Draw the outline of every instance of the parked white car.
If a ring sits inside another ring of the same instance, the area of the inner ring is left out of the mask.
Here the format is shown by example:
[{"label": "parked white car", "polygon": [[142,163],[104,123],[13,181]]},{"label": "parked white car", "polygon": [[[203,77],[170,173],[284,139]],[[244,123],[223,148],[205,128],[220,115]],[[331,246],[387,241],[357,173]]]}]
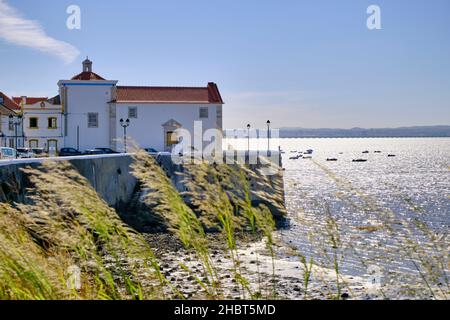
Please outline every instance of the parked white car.
[{"label": "parked white car", "polygon": [[17,157],[17,153],[15,149],[6,147],[0,147],[0,160],[9,160],[16,159]]},{"label": "parked white car", "polygon": [[17,148],[17,152],[18,158],[34,158],[36,156],[32,149],[28,148]]}]

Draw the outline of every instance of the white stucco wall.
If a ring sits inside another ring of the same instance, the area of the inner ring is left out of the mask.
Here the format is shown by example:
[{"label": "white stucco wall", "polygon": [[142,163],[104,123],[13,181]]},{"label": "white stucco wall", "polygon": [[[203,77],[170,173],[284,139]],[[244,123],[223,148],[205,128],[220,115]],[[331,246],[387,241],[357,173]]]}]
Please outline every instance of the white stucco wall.
[{"label": "white stucco wall", "polygon": [[[116,124],[117,150],[123,151],[123,129],[119,124],[120,119],[127,119],[129,107],[137,107],[137,118],[130,118],[130,125],[127,129],[127,136],[131,139],[138,143],[139,146],[145,148],[151,147],[159,151],[165,151],[165,141],[163,124],[172,119],[180,123],[182,127],[190,131],[193,138],[194,134],[194,121],[202,121],[202,125],[203,131],[213,128],[217,128],[222,131],[221,122],[221,118],[218,123],[217,114],[218,108],[222,109],[222,105],[210,104],[171,104],[119,103],[112,104],[112,108],[116,108],[116,115],[115,120]],[[200,119],[200,107],[208,107],[208,118]],[[219,141],[219,147],[221,150],[221,141]]]},{"label": "white stucco wall", "polygon": [[[78,147],[81,151],[92,148],[99,147],[110,147],[110,107],[109,103],[112,99],[112,88],[118,81],[59,81],[60,92],[64,105],[67,127],[64,143],[65,147]],[[88,112],[98,113],[98,128],[88,128]],[[79,140],[77,137],[77,126],[79,129]]]}]

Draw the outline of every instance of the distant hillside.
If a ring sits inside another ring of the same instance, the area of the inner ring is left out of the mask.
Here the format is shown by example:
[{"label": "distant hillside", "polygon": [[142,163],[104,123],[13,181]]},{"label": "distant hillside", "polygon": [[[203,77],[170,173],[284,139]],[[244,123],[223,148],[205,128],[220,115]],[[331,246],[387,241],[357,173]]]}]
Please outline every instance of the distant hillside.
[{"label": "distant hillside", "polygon": [[313,129],[301,128],[280,128],[280,138],[287,138],[312,137],[450,137],[450,126],[415,126],[413,127],[385,128],[374,128],[368,129],[360,128],[344,129],[322,128]]}]

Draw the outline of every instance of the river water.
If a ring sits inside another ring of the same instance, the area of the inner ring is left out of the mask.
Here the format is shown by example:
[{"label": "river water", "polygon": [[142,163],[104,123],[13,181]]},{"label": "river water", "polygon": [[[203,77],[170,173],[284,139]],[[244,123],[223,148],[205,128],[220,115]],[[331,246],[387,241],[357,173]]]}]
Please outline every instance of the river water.
[{"label": "river water", "polygon": [[[303,254],[331,267],[337,258],[341,272],[352,275],[365,275],[371,269],[379,268],[382,275],[414,282],[419,273],[429,274],[424,259],[437,256],[444,258],[432,260],[448,273],[448,233],[450,222],[450,138],[334,138],[330,139],[280,139],[280,147],[284,151],[283,158],[286,200],[291,223],[290,228],[282,233],[284,241],[297,247]],[[298,152],[313,149],[312,159],[290,160],[294,150]],[[352,162],[356,159],[363,159],[367,162]],[[333,157],[338,161],[326,161]]]},{"label": "river water", "polygon": [[[450,138],[298,138],[292,139],[282,139],[272,142],[272,149],[279,145],[283,151],[283,160],[286,202],[290,223],[290,227],[279,232],[282,240],[315,263],[330,269],[337,267],[342,274],[359,277],[374,273],[381,278],[384,284],[399,285],[411,284],[422,289],[435,284],[445,285],[448,274],[448,254],[449,244],[448,233],[450,222]],[[310,158],[288,159],[309,149],[314,150]],[[364,162],[352,162],[356,159],[368,160]],[[245,141],[241,141],[240,146],[245,148]],[[326,161],[331,157],[338,161]]]}]

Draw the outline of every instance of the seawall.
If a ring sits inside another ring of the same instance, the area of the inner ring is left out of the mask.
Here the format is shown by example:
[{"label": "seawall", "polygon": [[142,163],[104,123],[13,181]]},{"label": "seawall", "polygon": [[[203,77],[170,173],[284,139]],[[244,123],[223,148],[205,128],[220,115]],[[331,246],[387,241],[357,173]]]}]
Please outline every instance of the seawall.
[{"label": "seawall", "polygon": [[13,201],[23,203],[27,203],[27,188],[31,187],[25,175],[20,169],[29,166],[36,168],[45,160],[64,161],[68,161],[78,170],[80,174],[86,178],[101,197],[112,207],[119,208],[126,205],[130,200],[134,192],[137,181],[130,173],[129,167],[132,162],[132,158],[127,155],[99,155],[95,156],[59,158],[24,160],[4,161],[0,161],[0,201]]},{"label": "seawall", "polygon": [[[111,206],[122,212],[132,207],[140,197],[140,191],[138,181],[130,172],[130,166],[134,159],[129,155],[95,155],[91,156],[24,160],[0,161],[0,201],[9,201],[28,204],[27,189],[32,188],[25,174],[21,169],[29,166],[36,168],[44,161],[48,160],[59,161],[68,161],[86,178],[101,197]],[[254,173],[250,179],[251,199],[255,206],[262,204],[267,205],[276,218],[285,216],[283,177],[281,169],[274,175],[266,176],[257,173],[261,166],[257,164],[249,166]],[[178,190],[182,192],[184,187],[179,174],[183,172],[183,167],[171,164],[170,157],[163,159],[160,164]]]}]

